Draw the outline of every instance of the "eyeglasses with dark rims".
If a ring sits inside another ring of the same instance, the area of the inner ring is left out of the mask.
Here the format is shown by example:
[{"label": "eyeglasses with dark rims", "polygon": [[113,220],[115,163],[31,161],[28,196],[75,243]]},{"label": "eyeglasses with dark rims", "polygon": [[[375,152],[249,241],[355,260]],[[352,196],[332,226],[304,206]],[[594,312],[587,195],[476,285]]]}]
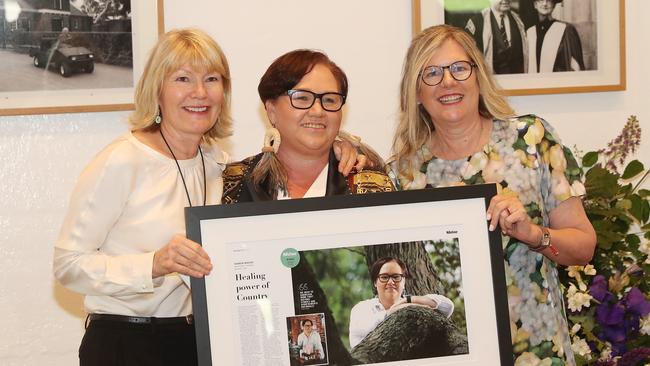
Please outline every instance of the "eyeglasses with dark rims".
[{"label": "eyeglasses with dark rims", "polygon": [[386,283],[391,279],[396,283],[401,282],[406,276],[402,274],[391,274],[393,275],[385,274],[379,274],[378,278],[381,283]]},{"label": "eyeglasses with dark rims", "polygon": [[435,86],[441,83],[444,77],[444,70],[447,69],[453,78],[458,81],[462,81],[466,80],[471,76],[473,69],[477,65],[468,61],[461,60],[454,62],[447,66],[437,66],[435,65],[426,67],[421,74],[421,79],[426,85]]},{"label": "eyeglasses with dark rims", "polygon": [[340,93],[330,92],[318,94],[307,90],[293,89],[287,91],[287,95],[289,96],[291,105],[297,109],[310,109],[318,98],[322,108],[327,111],[332,112],[339,111],[345,103],[346,99],[346,96]]}]

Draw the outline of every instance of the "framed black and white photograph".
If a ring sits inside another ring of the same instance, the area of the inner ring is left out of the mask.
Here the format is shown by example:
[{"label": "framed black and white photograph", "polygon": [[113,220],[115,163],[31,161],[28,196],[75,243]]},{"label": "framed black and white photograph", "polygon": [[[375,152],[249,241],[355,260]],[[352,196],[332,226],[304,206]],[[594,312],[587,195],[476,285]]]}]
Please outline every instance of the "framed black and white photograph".
[{"label": "framed black and white photograph", "polygon": [[462,28],[472,36],[495,75],[498,82],[508,95],[524,95],[625,90],[625,43],[624,0],[482,0],[476,1],[454,0],[412,0],[414,34],[430,26],[444,23]]},{"label": "framed black and white photograph", "polygon": [[134,85],[142,73],[148,52],[156,42],[159,34],[163,32],[163,0],[151,1],[117,0],[8,0],[0,3],[0,61],[3,66],[3,74],[0,78],[0,115],[13,115],[128,110],[133,109],[133,97]]},{"label": "framed black and white photograph", "polygon": [[513,364],[501,237],[498,231],[489,232],[485,214],[488,202],[497,193],[494,184],[423,190],[186,208],[187,237],[200,243],[213,260],[214,270],[203,279],[191,278],[192,295],[200,365],[292,365],[315,364],[344,365],[453,365]]}]

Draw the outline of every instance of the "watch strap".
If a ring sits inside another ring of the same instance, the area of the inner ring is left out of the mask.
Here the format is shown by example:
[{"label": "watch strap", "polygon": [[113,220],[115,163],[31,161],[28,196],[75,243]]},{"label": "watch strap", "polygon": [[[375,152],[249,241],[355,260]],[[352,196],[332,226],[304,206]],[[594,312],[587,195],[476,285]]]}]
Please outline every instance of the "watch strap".
[{"label": "watch strap", "polygon": [[551,242],[551,236],[550,232],[548,228],[543,226],[539,226],[542,232],[542,235],[539,242],[537,246],[529,246],[529,250],[536,252],[540,252],[548,248],[555,256],[559,255],[559,252],[555,246]]}]

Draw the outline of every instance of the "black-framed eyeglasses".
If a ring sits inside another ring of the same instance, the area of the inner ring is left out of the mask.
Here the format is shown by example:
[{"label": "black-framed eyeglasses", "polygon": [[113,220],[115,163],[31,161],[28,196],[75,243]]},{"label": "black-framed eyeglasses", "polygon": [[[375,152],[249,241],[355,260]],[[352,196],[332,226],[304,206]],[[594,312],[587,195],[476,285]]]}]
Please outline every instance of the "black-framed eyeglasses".
[{"label": "black-framed eyeglasses", "polygon": [[339,111],[345,103],[346,99],[346,96],[340,93],[330,92],[318,94],[307,90],[293,89],[287,91],[287,95],[289,96],[291,104],[294,108],[301,109],[310,109],[318,98],[322,108],[327,111],[332,112]]},{"label": "black-framed eyeglasses", "polygon": [[406,276],[402,274],[391,274],[393,275],[385,274],[381,274],[377,277],[381,283],[386,283],[391,279],[396,283],[398,283],[402,281]]},{"label": "black-framed eyeglasses", "polygon": [[471,76],[473,68],[477,66],[476,64],[468,61],[461,60],[454,62],[447,66],[429,66],[424,69],[421,74],[421,79],[426,85],[435,86],[441,83],[444,77],[444,70],[447,69],[453,78],[458,81],[462,81],[466,80]]}]

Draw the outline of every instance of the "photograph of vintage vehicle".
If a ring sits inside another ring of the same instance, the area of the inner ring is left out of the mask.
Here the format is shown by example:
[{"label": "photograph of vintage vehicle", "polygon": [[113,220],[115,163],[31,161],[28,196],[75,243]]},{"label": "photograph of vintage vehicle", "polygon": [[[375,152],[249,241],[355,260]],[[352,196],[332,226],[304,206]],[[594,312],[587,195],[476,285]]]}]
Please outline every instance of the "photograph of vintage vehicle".
[{"label": "photograph of vintage vehicle", "polygon": [[130,0],[19,0],[14,8],[8,7],[0,0],[0,26],[0,62],[3,66],[4,75],[0,83],[0,98],[4,102],[11,101],[10,105],[17,105],[16,94],[6,95],[2,93],[25,92],[39,92],[47,90],[63,91],[105,89],[124,89],[133,87],[133,43],[132,22],[133,14]]},{"label": "photograph of vintage vehicle", "polygon": [[85,47],[77,46],[51,39],[43,39],[40,43],[40,47],[31,49],[29,54],[33,59],[33,65],[40,68],[47,68],[56,70],[64,77],[68,77],[74,73],[82,72],[91,73],[94,71],[94,54]]}]

